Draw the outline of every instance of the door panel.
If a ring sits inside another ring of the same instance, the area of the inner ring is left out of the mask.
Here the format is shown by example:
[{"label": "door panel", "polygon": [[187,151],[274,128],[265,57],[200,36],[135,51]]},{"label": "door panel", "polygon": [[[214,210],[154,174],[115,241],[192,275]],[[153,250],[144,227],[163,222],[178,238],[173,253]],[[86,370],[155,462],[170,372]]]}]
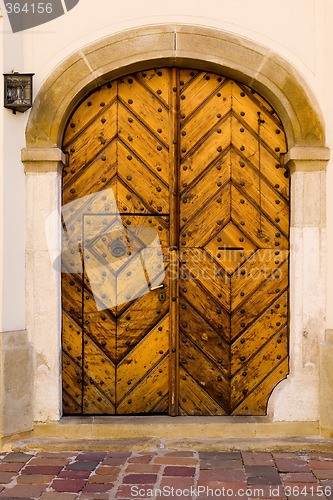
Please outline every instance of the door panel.
[{"label": "door panel", "polygon": [[289,245],[289,175],[280,162],[280,154],[286,152],[286,142],[281,122],[268,102],[245,85],[215,74],[195,70],[163,68],[139,72],[108,83],[87,96],[70,117],[64,136],[63,147],[70,160],[63,173],[63,220],[65,239],[62,267],[63,313],[63,390],[64,412],[70,414],[123,414],[168,413],[172,415],[264,415],[272,388],[288,374],[288,267]]},{"label": "door panel", "polygon": [[[287,302],[289,227],[288,180],[279,162],[280,154],[286,151],[285,138],[279,121],[269,104],[257,99],[257,94],[241,84],[210,74],[183,70],[187,84],[180,88],[180,110],[180,176],[181,188],[180,219],[183,223],[180,232],[180,246],[182,250],[183,275],[180,284],[180,293],[193,320],[186,320],[186,332],[181,328],[184,344],[180,346],[182,371],[191,378],[191,385],[196,384],[217,404],[209,411],[214,414],[265,414],[269,394],[278,381],[285,377],[288,348],[287,341]],[[184,381],[180,394],[181,407],[184,414],[193,414],[193,402],[187,397],[183,402]],[[220,341],[213,337],[211,326],[214,321],[214,308],[221,319],[215,328]],[[180,310],[181,326],[184,311]]]}]

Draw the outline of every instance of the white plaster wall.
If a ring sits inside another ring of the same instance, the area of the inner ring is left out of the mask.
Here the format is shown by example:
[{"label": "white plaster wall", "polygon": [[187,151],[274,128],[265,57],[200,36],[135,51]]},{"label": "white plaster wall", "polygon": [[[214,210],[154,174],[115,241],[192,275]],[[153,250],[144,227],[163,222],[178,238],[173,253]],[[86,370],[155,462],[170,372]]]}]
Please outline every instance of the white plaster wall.
[{"label": "white plaster wall", "polygon": [[[3,113],[0,113],[0,196],[4,191],[4,181],[3,177],[4,173],[4,166],[3,145]],[[0,293],[3,289],[3,231],[4,227],[3,222],[3,203],[0,202]],[[1,49],[0,54],[0,71],[3,72],[3,52]],[[3,307],[2,300],[0,300],[0,326],[2,322],[2,317]],[[3,18],[0,10],[0,30],[3,31]],[[0,84],[0,98],[2,103],[3,97],[3,88]]]},{"label": "white plaster wall", "polygon": [[103,36],[138,26],[170,22],[186,23],[223,29],[255,40],[279,52],[296,65],[311,78],[316,71],[318,43],[321,27],[317,24],[322,17],[324,0],[265,0],[208,0],[204,2],[197,0],[171,0],[167,2],[160,0],[146,0],[142,2],[131,0],[125,0],[116,4],[107,0],[80,0],[79,4],[67,14],[47,24],[25,33],[26,53],[26,61],[36,70],[37,82],[44,78],[62,58],[86,44]]},{"label": "white plaster wall", "polygon": [[[333,48],[333,32],[332,28],[333,14],[333,1],[326,0],[326,10],[324,20],[325,25],[324,36],[324,48],[322,56],[323,62],[322,98],[323,104],[323,108],[327,129],[327,144],[333,151],[333,95],[331,83],[333,79],[333,62],[332,58]],[[326,325],[328,329],[333,329],[333,237],[333,198],[332,194],[333,182],[333,161],[331,161],[327,171],[327,263],[327,312]]]},{"label": "white plaster wall", "polygon": [[[24,253],[25,245],[25,178],[20,157],[20,150],[24,145],[24,134],[27,116],[22,114],[13,115],[11,111],[3,108],[1,104],[0,118],[3,129],[1,136],[2,143],[0,153],[2,183],[1,188],[1,210],[3,229],[2,235],[1,256],[2,270],[1,277],[2,286],[1,301],[1,331],[21,330],[25,328],[25,257]],[[3,18],[3,39],[1,55],[3,72],[10,72],[14,70],[25,71],[24,54],[21,34],[12,35],[6,14]],[[1,81],[1,103],[3,102],[3,85]]]},{"label": "white plaster wall", "polygon": [[[167,2],[160,0],[123,0],[117,3],[106,0],[81,0],[72,11],[57,19],[39,27],[16,34],[11,34],[6,14],[4,14],[3,45],[3,71],[9,72],[13,70],[35,72],[34,87],[36,93],[53,68],[71,53],[94,40],[122,30],[144,25],[171,22],[187,23],[223,29],[246,37],[267,46],[294,64],[311,87],[321,107],[327,126],[327,145],[333,149],[333,100],[332,96],[333,62],[332,54],[333,44],[333,0],[251,0],[208,0],[204,2],[197,0],[171,0]],[[4,216],[4,231],[0,272],[2,264],[2,330],[21,329],[25,327],[24,310],[24,278],[25,222],[24,175],[19,153],[24,144],[24,131],[28,113],[12,115],[10,111],[2,109],[0,116],[0,128],[3,120],[4,129],[0,160],[3,164],[2,174],[0,178],[2,211]],[[333,328],[333,255],[330,249],[333,245],[333,196],[328,196],[328,307],[327,328]],[[329,166],[328,173],[328,186],[333,185],[333,174]]]}]

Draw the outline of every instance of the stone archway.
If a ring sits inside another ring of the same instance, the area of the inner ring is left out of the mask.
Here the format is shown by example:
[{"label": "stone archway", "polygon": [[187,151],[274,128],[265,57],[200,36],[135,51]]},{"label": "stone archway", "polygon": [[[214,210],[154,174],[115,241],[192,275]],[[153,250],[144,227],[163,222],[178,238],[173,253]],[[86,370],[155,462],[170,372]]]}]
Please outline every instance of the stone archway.
[{"label": "stone archway", "polygon": [[[27,326],[30,343],[34,345],[36,357],[34,393],[35,421],[58,420],[61,414],[60,315],[60,278],[51,263],[45,235],[45,219],[53,210],[59,210],[61,169],[66,159],[60,148],[63,131],[69,115],[85,94],[106,81],[136,70],[160,66],[181,66],[214,71],[236,79],[255,89],[269,101],[279,114],[286,132],[289,150],[285,158],[292,175],[290,291],[290,347],[291,369],[289,377],[276,388],[270,399],[269,408],[273,420],[319,420],[319,345],[324,335],[324,308],[325,300],[323,243],[325,238],[325,168],[329,157],[325,142],[323,119],[315,99],[303,78],[290,63],[268,49],[254,42],[219,30],[183,25],[159,25],[126,31],[95,42],[74,53],[58,66],[44,83],[37,96],[28,123],[26,133],[26,148],[21,152],[27,178]],[[55,225],[51,245],[53,251],[60,252],[60,227]]]}]

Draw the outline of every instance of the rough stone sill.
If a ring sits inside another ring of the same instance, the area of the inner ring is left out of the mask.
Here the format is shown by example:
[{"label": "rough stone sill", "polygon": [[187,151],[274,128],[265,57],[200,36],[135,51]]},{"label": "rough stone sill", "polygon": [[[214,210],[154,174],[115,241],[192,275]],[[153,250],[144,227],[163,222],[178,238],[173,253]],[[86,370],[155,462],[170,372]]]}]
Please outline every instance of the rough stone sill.
[{"label": "rough stone sill", "polygon": [[53,452],[68,451],[102,451],[123,450],[134,451],[166,449],[175,450],[218,451],[333,451],[333,439],[326,439],[315,436],[307,437],[261,438],[253,438],[241,439],[237,438],[221,439],[179,439],[140,438],[124,439],[97,439],[91,440],[79,439],[75,440],[65,439],[46,438],[34,439],[25,439],[10,443],[6,450],[19,451],[49,451]]},{"label": "rough stone sill", "polygon": [[207,439],[238,438],[304,436],[320,436],[319,422],[274,422],[268,417],[207,417],[203,416],[192,417],[146,416],[98,417],[64,417],[58,422],[36,423],[31,434],[31,438],[102,439],[135,438],[156,437],[160,439],[195,439],[199,437]]}]

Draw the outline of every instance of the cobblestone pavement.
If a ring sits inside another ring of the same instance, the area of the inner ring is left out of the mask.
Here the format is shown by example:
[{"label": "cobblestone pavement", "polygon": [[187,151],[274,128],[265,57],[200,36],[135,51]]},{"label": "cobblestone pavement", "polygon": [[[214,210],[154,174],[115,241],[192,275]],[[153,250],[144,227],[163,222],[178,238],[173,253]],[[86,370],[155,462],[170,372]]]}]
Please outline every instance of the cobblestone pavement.
[{"label": "cobblestone pavement", "polygon": [[300,500],[333,498],[333,452],[310,452],[302,453],[286,452],[206,452],[159,450],[156,451],[136,452],[117,451],[107,452],[70,452],[0,453],[0,500],[18,498],[29,499],[54,500],[135,499],[170,498],[185,499],[225,498],[242,499],[285,499]]}]

